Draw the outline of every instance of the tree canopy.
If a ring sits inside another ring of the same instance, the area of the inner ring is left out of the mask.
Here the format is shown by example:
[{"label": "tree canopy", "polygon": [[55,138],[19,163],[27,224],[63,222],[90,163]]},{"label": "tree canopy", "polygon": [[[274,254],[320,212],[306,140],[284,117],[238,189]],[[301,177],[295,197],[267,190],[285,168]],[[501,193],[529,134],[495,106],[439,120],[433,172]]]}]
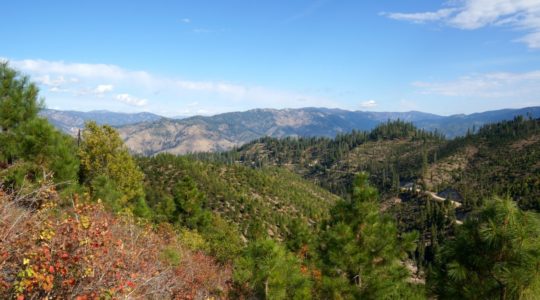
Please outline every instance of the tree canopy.
[{"label": "tree canopy", "polygon": [[341,298],[350,299],[359,298],[374,299],[407,298],[414,294],[412,287],[406,281],[410,275],[403,262],[407,257],[407,252],[415,250],[416,233],[404,234],[399,240],[397,228],[390,216],[379,213],[377,190],[368,184],[368,174],[362,173],[355,178],[353,194],[350,200],[341,202],[332,210],[330,219],[326,225],[326,229],[321,238],[321,254],[326,276],[323,290],[328,298]]},{"label": "tree canopy", "polygon": [[51,171],[56,182],[76,182],[78,167],[78,162],[75,153],[75,145],[73,139],[59,132],[43,118],[39,117],[38,113],[43,107],[43,103],[38,97],[38,88],[34,83],[30,82],[28,77],[22,75],[9,67],[7,63],[0,63],[0,162],[7,164],[19,163],[12,171],[11,184],[20,185],[23,180],[41,177]]},{"label": "tree canopy", "polygon": [[[81,182],[89,186],[94,194],[111,195],[112,199],[103,199],[114,209],[121,209],[127,206],[132,208],[138,215],[145,215],[149,214],[149,210],[146,205],[143,184],[143,174],[139,169],[132,157],[129,153],[118,133],[115,129],[107,125],[99,125],[94,122],[88,122],[82,133],[82,138],[79,149],[78,154],[80,160],[81,176]],[[113,186],[117,193],[107,193],[102,189]],[[111,180],[111,184],[106,183]]]},{"label": "tree canopy", "polygon": [[444,244],[437,258],[437,263],[433,268],[433,273],[430,277],[433,290],[442,299],[536,299],[540,293],[540,218],[538,214],[520,210],[512,200],[496,198],[490,201],[482,208],[475,212],[467,220],[458,230],[455,239],[449,240]]}]

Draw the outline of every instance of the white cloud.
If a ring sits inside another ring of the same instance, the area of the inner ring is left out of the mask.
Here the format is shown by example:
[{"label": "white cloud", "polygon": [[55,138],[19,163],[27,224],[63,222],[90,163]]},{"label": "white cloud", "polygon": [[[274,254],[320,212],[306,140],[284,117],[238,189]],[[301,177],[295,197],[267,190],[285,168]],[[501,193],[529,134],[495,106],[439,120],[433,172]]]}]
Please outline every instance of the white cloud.
[{"label": "white cloud", "polygon": [[[10,65],[16,68],[32,74],[42,74],[46,76],[50,76],[50,74],[61,74],[65,76],[76,76],[85,78],[96,77],[100,77],[112,79],[119,79],[123,78],[127,75],[125,71],[117,66],[104,64],[66,63],[62,61],[57,61],[35,60],[28,59],[24,60],[10,61]],[[136,75],[144,77],[146,74],[143,72],[136,74],[129,74],[132,76]]]},{"label": "white cloud", "polygon": [[50,88],[49,91],[52,92],[56,93],[69,92],[69,90],[68,89],[64,89],[56,86],[54,86]]},{"label": "white cloud", "polygon": [[361,108],[373,108],[377,106],[377,104],[375,100],[369,100],[362,102],[360,105]]},{"label": "white cloud", "polygon": [[100,84],[94,89],[94,93],[98,94],[102,94],[107,93],[113,91],[113,85],[107,84]]},{"label": "white cloud", "polygon": [[531,48],[540,49],[540,32],[536,32],[528,34],[527,35],[519,39],[517,39],[517,41],[525,43]]},{"label": "white cloud", "polygon": [[436,11],[415,13],[380,13],[392,19],[409,21],[414,23],[439,22],[457,28],[467,30],[472,30],[489,26],[503,26],[525,32],[525,35],[517,40],[526,44],[531,48],[540,49],[540,1],[536,0],[452,0],[446,2],[447,8],[443,8]]},{"label": "white cloud", "polygon": [[63,77],[65,76],[59,76],[55,78],[50,78],[52,77],[48,75],[44,75],[44,76],[37,77],[36,80],[37,82],[46,86],[54,87],[58,87],[63,84],[67,82],[67,80]]},{"label": "white cloud", "polygon": [[409,21],[415,23],[424,23],[430,21],[438,21],[442,19],[446,18],[456,10],[447,8],[445,9],[441,9],[434,12],[410,13],[380,13],[380,15],[386,16],[392,19],[398,20]]},{"label": "white cloud", "polygon": [[[336,107],[340,104],[321,96],[317,96],[304,92],[278,90],[254,85],[246,85],[222,81],[188,80],[180,78],[161,76],[144,71],[133,71],[115,65],[101,64],[72,63],[68,62],[26,59],[9,61],[11,66],[29,75],[33,78],[42,78],[40,84],[62,81],[62,86],[52,91],[55,95],[46,95],[48,105],[54,105],[62,99],[62,103],[72,102],[97,109],[102,109],[106,108],[119,110],[124,108],[116,106],[112,107],[114,103],[140,104],[142,100],[152,98],[152,110],[168,109],[172,111],[184,109],[188,103],[199,102],[198,108],[213,113],[236,110],[243,110],[258,107],[278,108],[289,107],[304,107],[306,99],[312,106]],[[128,95],[138,95],[138,98],[121,96],[119,100],[113,96],[116,101],[107,101],[106,95],[113,91],[120,91]],[[60,90],[74,96],[61,98],[58,94]]]},{"label": "white cloud", "polygon": [[181,18],[181,22],[186,23],[191,23],[191,19],[187,18],[183,18],[182,20]]},{"label": "white cloud", "polygon": [[[148,87],[162,86],[171,84],[181,89],[199,91],[226,93],[237,94],[245,88],[239,85],[221,82],[203,81],[194,81],[165,78],[154,76],[144,71],[134,71],[126,70],[115,65],[97,64],[69,63],[61,61],[31,60],[21,60],[19,61],[10,61],[10,65],[20,70],[37,76],[38,82],[48,85],[57,82],[66,83],[64,77],[70,75],[86,79],[98,79],[112,81],[121,81]],[[53,75],[58,75],[56,82],[51,79]]]},{"label": "white cloud", "polygon": [[123,103],[134,106],[144,106],[147,104],[147,100],[146,99],[142,99],[136,98],[128,94],[118,94],[115,99]]},{"label": "white cloud", "polygon": [[478,74],[463,76],[453,80],[447,81],[434,81],[430,82],[422,81],[414,82],[413,85],[419,89],[422,94],[431,94],[454,97],[481,98],[506,98],[510,100],[526,100],[533,99],[538,100],[540,97],[540,70],[535,71],[519,73],[501,72]]}]

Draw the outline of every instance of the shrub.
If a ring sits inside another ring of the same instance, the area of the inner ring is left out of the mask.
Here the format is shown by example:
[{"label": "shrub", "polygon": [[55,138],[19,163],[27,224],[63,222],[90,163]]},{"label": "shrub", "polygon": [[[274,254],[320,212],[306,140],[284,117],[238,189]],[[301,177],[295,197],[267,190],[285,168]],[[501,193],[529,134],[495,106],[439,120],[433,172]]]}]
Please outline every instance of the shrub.
[{"label": "shrub", "polygon": [[[3,239],[0,245],[0,294],[21,299],[50,298],[78,299],[95,298],[109,299],[121,297],[159,299],[173,298],[180,299],[198,299],[222,295],[228,291],[227,279],[231,277],[229,267],[219,265],[211,258],[199,252],[193,252],[184,247],[170,227],[162,226],[155,229],[148,225],[141,225],[130,216],[117,217],[105,211],[102,204],[85,204],[75,196],[72,207],[60,209],[56,205],[59,196],[51,185],[41,187],[30,194],[19,195],[7,193],[0,188],[0,235]],[[30,201],[39,202],[34,209],[22,207],[21,203]]]}]

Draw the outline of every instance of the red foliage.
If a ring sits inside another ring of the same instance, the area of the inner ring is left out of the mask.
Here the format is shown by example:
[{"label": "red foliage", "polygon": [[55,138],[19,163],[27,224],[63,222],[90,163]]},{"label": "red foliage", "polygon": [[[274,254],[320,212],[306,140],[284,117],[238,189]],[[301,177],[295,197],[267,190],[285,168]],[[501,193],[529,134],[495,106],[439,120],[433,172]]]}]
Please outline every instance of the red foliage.
[{"label": "red foliage", "polygon": [[[205,299],[209,297],[219,298],[226,295],[231,274],[230,268],[218,265],[212,258],[201,253],[193,253],[183,247],[176,238],[175,232],[169,226],[161,226],[156,229],[147,224],[137,224],[133,218],[128,216],[116,217],[107,212],[98,204],[76,204],[66,209],[59,209],[47,202],[43,202],[43,208],[33,211],[18,206],[14,198],[2,192],[0,196],[0,294],[19,299],[65,298],[86,299],[110,299],[119,297],[165,299],[169,298],[182,299]],[[164,251],[178,253],[178,262],[172,263],[163,257]],[[54,189],[49,189],[48,193],[55,194]]]}]

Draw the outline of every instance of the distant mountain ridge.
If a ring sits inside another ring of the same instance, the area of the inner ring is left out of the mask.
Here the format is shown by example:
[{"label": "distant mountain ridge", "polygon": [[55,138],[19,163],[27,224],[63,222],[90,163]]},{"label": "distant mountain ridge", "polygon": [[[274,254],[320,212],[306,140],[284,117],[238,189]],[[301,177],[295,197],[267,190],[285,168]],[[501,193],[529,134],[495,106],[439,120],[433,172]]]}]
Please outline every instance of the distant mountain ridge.
[{"label": "distant mountain ridge", "polygon": [[410,122],[423,129],[431,131],[437,130],[450,138],[466,134],[468,130],[479,128],[484,124],[513,119],[517,115],[540,117],[540,107],[530,107],[519,109],[505,109],[469,114],[444,116],[416,111],[404,112],[373,112],[311,107],[296,109],[255,109],[242,112],[232,112],[209,116],[194,116],[181,119],[169,118],[146,112],[138,113],[120,113],[101,110],[86,112],[45,109],[40,114],[61,130],[75,136],[78,130],[83,127],[86,121],[93,120],[100,124],[107,124],[118,128],[122,137],[132,152],[144,155],[152,155],[163,152],[182,154],[193,152],[211,152],[228,150],[264,136],[277,137],[309,137],[314,136],[333,137],[341,133],[347,133],[353,130],[370,130],[382,122],[399,119]]},{"label": "distant mountain ridge", "polygon": [[505,109],[490,111],[468,114],[469,115],[463,114],[452,115],[435,120],[421,120],[413,123],[418,127],[423,129],[432,131],[436,129],[444,134],[449,138],[465,135],[467,130],[475,128],[479,129],[483,124],[494,123],[506,120],[511,120],[516,116],[521,115],[525,117],[530,116],[533,118],[540,118],[540,107],[529,107],[518,109]]},{"label": "distant mountain ridge", "polygon": [[99,110],[86,112],[74,111],[65,111],[49,109],[45,109],[40,112],[40,115],[46,118],[55,126],[59,129],[71,135],[76,135],[79,129],[83,128],[86,121],[92,120],[100,124],[107,124],[113,126],[119,126],[144,122],[153,122],[161,119],[164,117],[158,115],[146,112],[136,113],[124,113],[112,112],[104,110]]},{"label": "distant mountain ridge", "polygon": [[540,117],[540,107],[529,107],[520,109],[508,109],[464,115],[443,116],[415,111],[407,112],[381,112],[349,111],[340,109],[318,108],[283,109],[255,109],[243,112],[233,112],[210,116],[195,116],[180,120],[164,119],[155,122],[132,124],[119,127],[120,133],[129,148],[135,153],[145,155],[152,155],[164,152],[176,154],[183,154],[193,152],[201,152],[224,151],[264,136],[276,137],[299,136],[318,136],[333,137],[340,133],[345,133],[355,130],[370,130],[382,122],[399,119],[411,122],[420,128],[428,130],[437,130],[450,138],[466,134],[467,130],[489,123],[512,119],[518,115],[531,116],[535,118]]}]

